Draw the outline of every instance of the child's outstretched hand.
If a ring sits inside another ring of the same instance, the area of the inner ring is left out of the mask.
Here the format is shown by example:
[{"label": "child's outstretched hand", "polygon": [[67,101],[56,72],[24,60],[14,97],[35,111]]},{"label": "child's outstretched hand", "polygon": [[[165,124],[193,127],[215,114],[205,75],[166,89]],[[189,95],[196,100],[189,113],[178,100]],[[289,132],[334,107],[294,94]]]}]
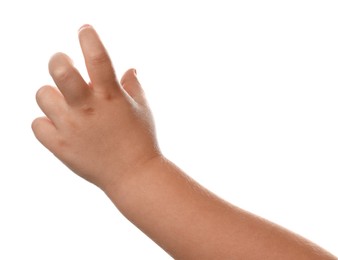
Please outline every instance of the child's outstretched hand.
[{"label": "child's outstretched hand", "polygon": [[172,256],[177,259],[338,259],[299,236],[265,220],[240,209],[219,198],[198,184],[162,155],[157,144],[152,116],[134,70],[128,70],[122,78],[121,83],[118,82],[109,57],[94,29],[87,25],[80,29],[79,38],[91,83],[87,84],[66,55],[59,53],[51,58],[49,66],[50,73],[59,89],[47,85],[37,92],[37,102],[47,117],[38,118],[33,122],[32,127],[37,139],[77,174],[100,187],[126,217]]},{"label": "child's outstretched hand", "polygon": [[37,139],[71,169],[80,176],[102,188],[108,185],[112,185],[123,177],[132,174],[139,167],[156,157],[160,156],[155,135],[153,120],[142,89],[136,75],[136,71],[131,69],[126,72],[119,83],[114,71],[111,61],[95,30],[90,25],[84,25],[79,32],[79,39],[90,80],[90,84],[86,83],[72,63],[69,57],[61,53],[54,54],[49,63],[49,71],[57,87],[45,86],[38,91],[36,96],[38,104],[46,116],[34,120],[32,127]]}]

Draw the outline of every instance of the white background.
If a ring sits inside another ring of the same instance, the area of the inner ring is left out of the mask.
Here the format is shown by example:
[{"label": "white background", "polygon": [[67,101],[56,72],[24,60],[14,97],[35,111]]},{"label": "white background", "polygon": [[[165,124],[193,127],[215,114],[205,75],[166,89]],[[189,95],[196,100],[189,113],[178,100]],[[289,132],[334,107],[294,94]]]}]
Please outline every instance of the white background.
[{"label": "white background", "polygon": [[77,30],[83,23],[90,23],[96,28],[109,51],[119,76],[130,67],[135,67],[146,92],[156,120],[159,141],[164,154],[202,184],[226,200],[288,228],[306,237],[338,255],[338,177],[338,35],[338,1],[209,1],[54,1],[13,1],[0,2],[0,86],[1,90],[0,115],[0,259],[170,259],[164,252],[123,217],[99,189],[71,172],[36,141],[30,129],[31,120],[42,114],[35,103],[35,92],[42,85],[52,83],[47,70],[48,57],[59,50],[70,55],[83,73],[85,72],[77,38]]}]

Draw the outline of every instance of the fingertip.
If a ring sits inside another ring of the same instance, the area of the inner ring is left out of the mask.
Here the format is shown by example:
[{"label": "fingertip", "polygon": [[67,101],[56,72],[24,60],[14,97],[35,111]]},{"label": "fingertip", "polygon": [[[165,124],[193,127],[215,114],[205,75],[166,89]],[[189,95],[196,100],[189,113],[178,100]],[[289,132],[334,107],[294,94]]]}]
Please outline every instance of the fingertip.
[{"label": "fingertip", "polygon": [[44,92],[47,90],[47,86],[43,86],[39,88],[36,93],[35,96],[36,101],[39,103],[39,101]]},{"label": "fingertip", "polygon": [[137,74],[136,69],[132,68],[132,69],[127,70],[121,79],[121,84],[122,88],[126,91],[129,96],[133,98],[136,102],[143,105],[147,103],[145,97],[143,89],[137,77]]},{"label": "fingertip", "polygon": [[59,65],[70,64],[73,66],[73,61],[67,54],[60,52],[58,52],[56,53],[50,57],[48,65],[48,68],[50,73],[57,67],[59,67]]},{"label": "fingertip", "polygon": [[32,121],[31,126],[34,135],[40,143],[42,143],[46,148],[50,150],[53,146],[53,140],[57,135],[57,131],[55,126],[51,120],[46,117],[38,117]]},{"label": "fingertip", "polygon": [[57,52],[55,53],[50,57],[50,61],[57,59],[61,59],[59,58],[70,60],[68,61],[72,61],[68,55],[62,52]]},{"label": "fingertip", "polygon": [[36,93],[35,96],[36,101],[40,108],[41,108],[41,104],[42,104],[43,97],[45,97],[50,91],[51,86],[46,85],[41,87],[40,87]]},{"label": "fingertip", "polygon": [[85,29],[89,28],[93,28],[93,26],[89,24],[83,24],[78,30],[78,32],[80,32]]},{"label": "fingertip", "polygon": [[31,128],[34,134],[36,135],[36,130],[39,123],[40,118],[35,118],[32,122],[31,124]]},{"label": "fingertip", "polygon": [[128,81],[132,79],[137,79],[137,74],[136,69],[132,68],[131,68],[127,70],[122,77],[120,81],[121,85],[123,85]]},{"label": "fingertip", "polygon": [[45,126],[49,127],[53,126],[53,124],[50,119],[49,119],[46,117],[38,117],[33,120],[31,124],[31,128],[34,134],[37,138],[38,140],[42,139],[40,138],[41,134],[39,134],[45,132],[42,130],[46,127]]}]

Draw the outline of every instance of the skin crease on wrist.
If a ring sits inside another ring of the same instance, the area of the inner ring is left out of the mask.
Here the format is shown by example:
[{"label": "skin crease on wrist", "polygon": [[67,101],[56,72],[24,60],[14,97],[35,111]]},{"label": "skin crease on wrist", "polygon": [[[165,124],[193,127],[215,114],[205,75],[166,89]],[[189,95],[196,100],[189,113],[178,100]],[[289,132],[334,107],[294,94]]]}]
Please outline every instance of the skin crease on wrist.
[{"label": "skin crease on wrist", "polygon": [[198,184],[171,162],[162,155],[157,142],[153,118],[143,90],[134,69],[127,70],[119,82],[108,54],[93,27],[86,24],[79,29],[79,39],[90,81],[86,83],[67,55],[59,52],[50,58],[49,71],[57,87],[47,86],[40,88],[36,95],[37,103],[46,116],[35,119],[32,124],[33,132],[39,141],[75,173],[102,189],[121,212],[127,218],[171,255],[177,259],[338,259],[324,250],[303,238],[281,227],[227,203]]}]

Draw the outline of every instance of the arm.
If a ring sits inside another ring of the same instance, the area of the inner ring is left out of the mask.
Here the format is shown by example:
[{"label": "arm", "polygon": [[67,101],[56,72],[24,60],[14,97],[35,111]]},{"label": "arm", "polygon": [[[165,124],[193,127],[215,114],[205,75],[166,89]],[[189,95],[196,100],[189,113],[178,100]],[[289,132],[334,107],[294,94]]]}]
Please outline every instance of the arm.
[{"label": "arm", "polygon": [[300,259],[337,259],[303,238],[261,218],[255,216],[224,201],[202,187],[170,162],[160,156],[150,161],[140,169],[136,170],[137,174],[132,178],[125,180],[117,188],[108,188],[107,194],[124,215],[176,259]]},{"label": "arm", "polygon": [[66,55],[59,53],[52,57],[49,64],[50,73],[58,88],[48,86],[42,87],[37,93],[37,102],[47,117],[37,118],[32,125],[33,131],[40,142],[77,174],[101,188],[122,213],[127,218],[171,255],[178,259],[337,259],[324,250],[295,234],[267,221],[242,210],[222,200],[198,184],[162,155],[158,147],[151,113],[135,71],[131,70],[127,71],[119,84],[109,57],[98,36],[91,26],[85,26],[80,29],[79,38],[91,83],[87,85]]}]

